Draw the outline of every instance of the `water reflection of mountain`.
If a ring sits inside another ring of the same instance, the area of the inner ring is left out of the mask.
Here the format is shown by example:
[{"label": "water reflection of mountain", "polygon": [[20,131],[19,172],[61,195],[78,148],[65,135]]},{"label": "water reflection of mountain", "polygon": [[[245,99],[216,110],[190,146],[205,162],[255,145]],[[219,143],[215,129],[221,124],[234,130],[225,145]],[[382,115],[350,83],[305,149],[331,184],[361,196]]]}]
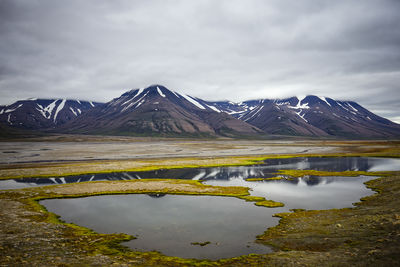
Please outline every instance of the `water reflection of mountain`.
[{"label": "water reflection of mountain", "polygon": [[[305,170],[309,169],[323,171],[367,171],[373,167],[383,164],[385,159],[358,157],[345,157],[329,158],[319,157],[312,158],[301,157],[297,158],[277,159],[267,159],[263,165],[225,167],[201,168],[196,168],[168,169],[152,171],[140,172],[103,173],[99,174],[89,174],[73,176],[45,178],[30,178],[16,179],[15,181],[19,183],[27,183],[39,185],[46,185],[97,181],[128,180],[137,179],[148,179],[152,178],[171,179],[212,180],[223,180],[257,178],[267,178],[275,176],[276,171],[282,169],[296,169]],[[312,185],[321,183],[318,177],[310,177],[305,180],[308,185]],[[329,179],[323,181],[329,183]]]},{"label": "water reflection of mountain", "polygon": [[181,169],[175,169],[139,172],[105,173],[61,177],[43,178],[27,178],[17,179],[14,181],[21,183],[32,183],[40,185],[62,184],[95,181],[129,180],[136,179],[149,179],[153,178],[170,179],[211,180],[212,179],[223,180],[227,180],[235,178],[239,178],[243,179],[247,178],[268,177],[272,177],[273,174],[265,172],[261,166],[241,166],[239,167],[227,167],[205,168]]},{"label": "water reflection of mountain", "polygon": [[335,158],[317,157],[300,157],[298,158],[293,158],[269,159],[265,161],[267,168],[276,169],[292,169],[307,170],[330,171],[367,171],[375,165],[380,160],[375,158],[357,157],[339,157]]}]

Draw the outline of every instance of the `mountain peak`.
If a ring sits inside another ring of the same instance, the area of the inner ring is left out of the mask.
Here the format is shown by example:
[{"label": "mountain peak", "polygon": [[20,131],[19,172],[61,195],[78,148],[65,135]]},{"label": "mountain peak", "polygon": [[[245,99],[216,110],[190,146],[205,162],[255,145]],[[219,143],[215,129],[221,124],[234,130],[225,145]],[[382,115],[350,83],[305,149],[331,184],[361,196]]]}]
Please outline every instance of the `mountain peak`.
[{"label": "mountain peak", "polygon": [[30,129],[44,129],[55,128],[59,131],[87,133],[117,134],[160,135],[200,135],[209,136],[222,135],[229,136],[258,134],[262,131],[268,134],[339,137],[351,138],[362,137],[376,137],[380,138],[395,137],[400,136],[400,125],[378,116],[367,110],[355,102],[337,100],[323,96],[311,95],[295,96],[283,99],[259,99],[236,103],[229,101],[212,102],[184,94],[175,92],[160,84],[153,84],[145,88],[133,89],[103,105],[99,105],[84,101],[60,99],[40,99],[22,100],[6,106],[0,106],[0,122],[8,126]]}]

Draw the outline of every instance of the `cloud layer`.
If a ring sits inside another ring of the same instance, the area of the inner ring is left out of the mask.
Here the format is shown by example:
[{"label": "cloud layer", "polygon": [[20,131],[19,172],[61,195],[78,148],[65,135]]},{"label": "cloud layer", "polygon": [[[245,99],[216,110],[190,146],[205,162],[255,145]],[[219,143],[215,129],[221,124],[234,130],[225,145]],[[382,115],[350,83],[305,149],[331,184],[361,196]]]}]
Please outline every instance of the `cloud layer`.
[{"label": "cloud layer", "polygon": [[223,1],[201,0],[197,1],[159,0],[136,1],[128,0],[57,1],[51,0],[0,0],[0,104],[8,104],[16,100],[31,97],[60,97],[108,101],[129,89],[160,83],[174,90],[210,100],[230,99],[236,101],[259,98],[275,98],[311,94],[355,101],[381,115],[400,122],[400,1],[395,0],[333,1],[287,1],[229,0]]}]

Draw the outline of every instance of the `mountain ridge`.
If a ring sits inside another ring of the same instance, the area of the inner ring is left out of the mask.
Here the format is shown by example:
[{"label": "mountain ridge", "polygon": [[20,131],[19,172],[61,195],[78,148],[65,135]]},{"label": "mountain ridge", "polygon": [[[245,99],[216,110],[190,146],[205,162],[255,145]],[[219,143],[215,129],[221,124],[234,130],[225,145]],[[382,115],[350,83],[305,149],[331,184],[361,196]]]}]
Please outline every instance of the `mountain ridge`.
[{"label": "mountain ridge", "polygon": [[340,101],[329,98],[312,95],[301,97],[292,97],[284,99],[265,99],[244,101],[234,105],[229,101],[230,107],[224,110],[224,111],[261,129],[265,132],[271,134],[305,135],[306,136],[321,136],[356,137],[377,137],[381,138],[399,136],[400,134],[400,125],[379,116],[369,111],[354,101]]},{"label": "mountain ridge", "polygon": [[207,104],[207,102],[200,99],[172,91],[161,85],[154,85],[144,88],[131,90],[112,100],[106,103],[98,109],[93,109],[75,120],[62,127],[63,131],[69,131],[83,133],[117,134],[134,135],[157,135],[210,136],[224,136],[255,135],[263,132],[259,129],[216,109],[216,108]]},{"label": "mountain ridge", "polygon": [[292,97],[281,99],[264,99],[250,100],[237,103],[230,101],[208,101],[171,90],[161,85],[155,84],[146,88],[132,89],[106,103],[75,100],[57,99],[39,99],[21,100],[7,106],[0,106],[0,123],[8,127],[66,133],[117,135],[168,136],[213,137],[218,136],[234,137],[275,135],[321,137],[332,138],[395,138],[400,136],[400,125],[379,116],[369,111],[354,101],[341,101],[326,97],[311,95],[300,97]]},{"label": "mountain ridge", "polygon": [[81,100],[59,99],[42,99],[30,98],[32,99],[20,100],[8,105],[0,106],[0,123],[6,124],[8,126],[26,129],[30,129],[35,130],[40,129],[53,128],[77,117],[89,109],[98,105],[102,105],[102,103]]}]

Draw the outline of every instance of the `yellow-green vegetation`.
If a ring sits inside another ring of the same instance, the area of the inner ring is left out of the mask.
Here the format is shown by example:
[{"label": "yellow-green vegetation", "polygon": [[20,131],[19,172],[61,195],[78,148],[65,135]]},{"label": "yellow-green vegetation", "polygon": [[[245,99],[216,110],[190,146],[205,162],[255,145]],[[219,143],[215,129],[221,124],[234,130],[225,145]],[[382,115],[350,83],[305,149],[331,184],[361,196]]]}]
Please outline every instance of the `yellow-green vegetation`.
[{"label": "yellow-green vegetation", "polygon": [[20,191],[31,192],[35,194],[34,200],[37,201],[45,199],[59,198],[82,197],[108,194],[146,194],[150,193],[159,194],[171,194],[194,195],[202,195],[225,196],[241,198],[245,197],[249,195],[249,188],[245,187],[235,186],[228,187],[220,186],[205,185],[198,181],[190,180],[166,179],[142,179],[140,180],[108,181],[86,182],[61,185],[21,189]]},{"label": "yellow-green vegetation", "polygon": [[241,196],[237,198],[243,199],[249,202],[255,202],[254,204],[258,206],[262,206],[271,208],[278,207],[283,207],[284,205],[284,204],[280,202],[276,202],[272,200],[267,200],[263,197],[255,196]]},{"label": "yellow-green vegetation", "polygon": [[247,201],[248,202],[254,202],[263,201],[266,199],[263,197],[256,196],[252,196],[246,195],[248,196],[242,196],[238,197],[240,198]]},{"label": "yellow-green vegetation", "polygon": [[278,177],[264,178],[250,178],[244,179],[247,181],[264,181],[279,180],[285,179],[284,177],[276,176]]},{"label": "yellow-green vegetation", "polygon": [[230,166],[238,166],[259,164],[268,159],[290,158],[297,157],[357,157],[361,156],[380,157],[400,157],[400,143],[395,141],[344,141],[340,142],[336,141],[323,141],[316,144],[310,143],[301,144],[303,143],[288,145],[289,146],[304,146],[305,144],[311,146],[327,146],[336,147],[343,152],[320,154],[305,153],[289,154],[277,154],[250,156],[206,157],[194,157],[168,158],[125,160],[103,160],[89,161],[67,162],[16,163],[0,166],[0,179],[11,179],[29,177],[38,177],[61,176],[97,173],[126,172],[147,171],[162,169],[192,168],[205,167]]},{"label": "yellow-green vegetation", "polygon": [[283,207],[284,205],[283,203],[274,201],[272,200],[266,200],[262,201],[259,201],[254,204],[257,206],[262,206],[271,208],[278,207]]}]

